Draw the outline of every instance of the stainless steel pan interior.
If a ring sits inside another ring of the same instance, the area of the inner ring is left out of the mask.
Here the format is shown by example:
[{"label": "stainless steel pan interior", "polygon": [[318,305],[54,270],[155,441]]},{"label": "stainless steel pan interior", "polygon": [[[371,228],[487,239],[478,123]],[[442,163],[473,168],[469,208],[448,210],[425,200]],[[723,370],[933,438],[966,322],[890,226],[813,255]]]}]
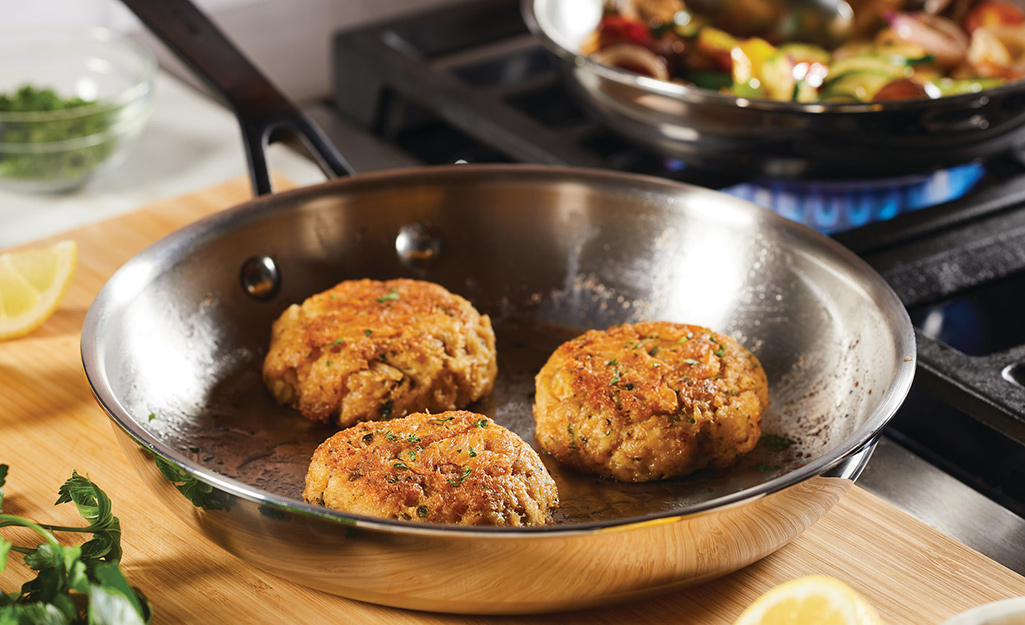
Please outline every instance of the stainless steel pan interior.
[{"label": "stainless steel pan interior", "polygon": [[[857,258],[830,240],[747,203],[720,194],[658,180],[580,170],[522,167],[457,166],[354,178],[257,200],[174,233],[126,264],[103,289],[89,312],[83,332],[83,360],[93,390],[125,436],[127,454],[168,500],[226,548],[269,569],[347,596],[411,607],[461,611],[517,611],[586,605],[723,574],[778,548],[830,507],[849,481],[820,476],[853,477],[880,429],[907,393],[914,370],[914,338],[906,313],[885,283]],[[500,377],[492,396],[473,406],[533,443],[531,408],[533,375],[558,343],[585,329],[644,319],[664,319],[710,325],[736,337],[760,358],[769,377],[772,405],[765,415],[764,431],[798,441],[784,452],[761,447],[733,469],[651,484],[622,484],[575,474],[546,459],[564,502],[556,526],[519,530],[441,527],[359,517],[305,505],[300,496],[306,466],[315,446],[331,433],[276,405],[259,378],[271,323],[285,307],[344,279],[398,277],[429,279],[465,296],[493,319],[498,339]],[[440,539],[468,547],[541,540],[548,546],[519,554],[533,574],[531,592],[493,597],[495,584],[515,590],[520,573],[503,561],[481,562],[468,580],[448,589],[394,586],[394,575],[413,563],[424,578],[452,574],[449,558],[431,559]],[[254,300],[239,286],[238,271],[254,253],[271,257],[281,274],[280,292],[270,301]],[[427,266],[410,267],[396,251],[397,241],[411,232],[435,232],[436,259]],[[693,540],[724,535],[687,526],[727,511],[742,518],[712,553],[693,548]],[[213,492],[196,507],[161,480],[159,468],[180,487],[204,483]],[[551,576],[565,574],[560,563],[590,570],[588,591],[569,588]],[[776,497],[790,502],[774,515],[757,511]],[[614,530],[644,529],[657,535],[638,541]],[[349,537],[353,524],[368,533]],[[245,515],[247,502],[260,514]]]},{"label": "stainless steel pan interior", "polygon": [[1020,147],[1025,143],[1025,81],[971,94],[943,98],[857,104],[807,104],[746,99],[653,79],[598,64],[578,53],[582,40],[595,29],[602,15],[602,0],[523,0],[523,13],[530,29],[554,56],[570,90],[591,114],[631,141],[698,166],[753,175],[826,179],[883,178],[919,173],[996,155]]},{"label": "stainless steel pan interior", "polygon": [[[858,258],[828,238],[730,196],[662,180],[596,171],[519,166],[450,166],[355,177],[254,200],[175,232],[132,259],[111,278],[91,306],[82,333],[83,366],[97,399],[112,418],[128,458],[163,501],[210,539],[247,561],[309,586],[366,601],[425,610],[510,613],[579,608],[677,588],[730,572],[771,553],[803,531],[834,503],[866,464],[880,430],[907,394],[914,373],[915,339],[907,314],[885,282]],[[556,525],[526,529],[452,527],[356,516],[302,503],[303,477],[313,448],[332,433],[275,404],[259,376],[272,322],[287,306],[346,279],[402,277],[434,281],[466,297],[492,318],[498,338],[499,377],[492,395],[469,408],[488,414],[533,444],[532,378],[557,344],[581,331],[644,318],[684,321],[727,331],[758,355],[768,375],[772,405],[763,417],[764,432],[796,441],[786,450],[763,444],[731,470],[649,484],[621,484],[566,471],[546,457],[563,501]],[[180,51],[212,45],[211,54],[190,55],[200,72],[220,86],[241,118],[258,193],[268,185],[261,149],[274,128],[287,124],[323,150],[322,138],[186,0],[125,0]],[[345,162],[328,147],[324,166],[339,173]],[[212,67],[213,58],[236,70]],[[253,276],[268,281],[254,290]]]}]

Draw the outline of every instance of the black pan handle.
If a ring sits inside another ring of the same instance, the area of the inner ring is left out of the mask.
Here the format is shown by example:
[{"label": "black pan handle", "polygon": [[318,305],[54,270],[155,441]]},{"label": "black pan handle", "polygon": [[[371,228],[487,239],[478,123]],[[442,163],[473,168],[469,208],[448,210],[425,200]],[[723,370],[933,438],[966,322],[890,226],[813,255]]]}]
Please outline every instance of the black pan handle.
[{"label": "black pan handle", "polygon": [[328,177],[351,175],[353,171],[342,156],[328,141],[321,130],[275,87],[260,72],[190,0],[123,0],[124,4],[138,16],[140,20],[201,78],[228,101],[240,123],[254,195],[270,194],[272,190],[265,149],[284,132],[290,132],[301,138]]}]

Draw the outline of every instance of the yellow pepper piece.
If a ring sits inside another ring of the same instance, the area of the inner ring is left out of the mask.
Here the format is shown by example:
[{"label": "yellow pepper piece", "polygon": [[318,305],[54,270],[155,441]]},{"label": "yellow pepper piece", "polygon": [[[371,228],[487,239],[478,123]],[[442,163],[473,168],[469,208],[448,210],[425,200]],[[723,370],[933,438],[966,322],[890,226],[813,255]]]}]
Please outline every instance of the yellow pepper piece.
[{"label": "yellow pepper piece", "polygon": [[766,60],[775,54],[777,49],[762,38],[750,38],[739,43],[731,49],[731,58],[733,62],[733,79],[735,84],[748,84],[753,79],[762,82],[762,68]]}]

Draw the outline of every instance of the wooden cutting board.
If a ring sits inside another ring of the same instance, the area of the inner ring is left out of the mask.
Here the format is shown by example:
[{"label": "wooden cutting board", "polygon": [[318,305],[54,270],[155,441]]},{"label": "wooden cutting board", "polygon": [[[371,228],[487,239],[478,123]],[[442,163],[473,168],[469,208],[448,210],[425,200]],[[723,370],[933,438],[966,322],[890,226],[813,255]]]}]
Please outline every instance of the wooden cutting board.
[{"label": "wooden cutting board", "polygon": [[[819,523],[783,549],[746,569],[694,589],[613,608],[563,614],[522,617],[467,617],[410,612],[360,603],[309,590],[241,562],[198,535],[171,515],[146,489],[127,464],[104,412],[95,403],[82,371],[79,350],[80,330],[88,307],[103,283],[120,265],[155,240],[186,223],[249,198],[247,181],[236,180],[53,238],[77,240],[80,262],[72,284],[57,313],[31,336],[0,344],[0,462],[11,465],[3,510],[54,524],[78,524],[73,506],[52,507],[58,486],[75,470],[88,474],[110,495],[123,527],[124,567],[131,582],[143,590],[154,604],[155,623],[266,624],[313,622],[471,624],[503,623],[566,624],[672,623],[729,624],[760,594],[786,580],[809,574],[827,574],[846,581],[873,603],[889,625],[936,624],[959,612],[990,601],[1025,595],[1025,579],[855,486]],[[0,589],[12,591],[31,575],[19,562],[0,576]],[[6,529],[4,535],[27,545],[31,536]]]}]

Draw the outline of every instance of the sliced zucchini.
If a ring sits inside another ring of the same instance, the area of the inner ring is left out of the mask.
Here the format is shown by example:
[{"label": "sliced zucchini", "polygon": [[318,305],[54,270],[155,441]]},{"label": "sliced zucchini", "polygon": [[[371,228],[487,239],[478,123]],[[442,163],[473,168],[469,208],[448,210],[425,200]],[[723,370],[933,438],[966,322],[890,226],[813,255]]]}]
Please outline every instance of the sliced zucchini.
[{"label": "sliced zucchini", "polygon": [[994,78],[986,78],[959,80],[945,78],[935,82],[942,95],[956,95],[974,93],[987,89],[1005,84],[1006,80]]},{"label": "sliced zucchini", "polygon": [[700,30],[708,24],[708,20],[703,17],[691,14],[686,11],[679,11],[671,27],[674,32],[680,37],[686,39],[691,39],[697,37]]},{"label": "sliced zucchini", "polygon": [[793,99],[798,102],[805,103],[813,103],[819,101],[819,89],[816,87],[803,80],[797,82],[793,95]]},{"label": "sliced zucchini", "polygon": [[842,97],[849,97],[861,102],[870,102],[880,89],[894,80],[894,76],[883,72],[866,71],[851,71],[835,78],[823,87],[820,99],[824,101],[836,101],[835,98]]},{"label": "sliced zucchini", "polygon": [[904,60],[908,64],[912,65],[932,62],[935,59],[924,48],[916,44],[908,42],[893,42],[877,46],[875,54],[882,57],[898,57]]},{"label": "sliced zucchini", "polygon": [[732,76],[726,73],[714,72],[691,72],[683,75],[684,79],[698,87],[713,90],[718,90],[730,87],[733,83]]},{"label": "sliced zucchini", "polygon": [[815,62],[828,65],[832,59],[831,54],[821,47],[809,44],[799,43],[788,43],[780,46],[780,51],[790,55],[795,62]]}]

